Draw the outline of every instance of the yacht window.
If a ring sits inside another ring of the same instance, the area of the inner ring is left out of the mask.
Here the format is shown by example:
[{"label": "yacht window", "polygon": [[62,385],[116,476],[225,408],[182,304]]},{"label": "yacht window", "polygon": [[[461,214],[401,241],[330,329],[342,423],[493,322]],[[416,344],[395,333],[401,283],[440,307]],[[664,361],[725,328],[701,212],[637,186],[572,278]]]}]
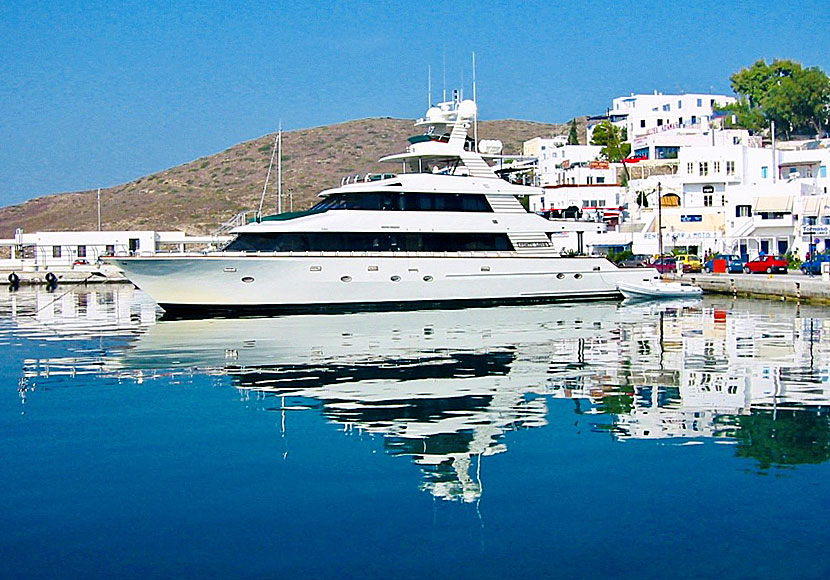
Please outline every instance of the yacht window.
[{"label": "yacht window", "polygon": [[225,251],[257,252],[299,252],[316,251],[391,252],[399,251],[420,252],[495,251],[511,251],[513,247],[507,235],[503,233],[401,233],[316,232],[314,233],[285,233],[241,234],[226,247]]},{"label": "yacht window", "polygon": [[382,192],[367,192],[365,193],[342,193],[329,196],[314,206],[311,211],[321,211],[335,209],[389,211],[437,211],[460,212],[492,212],[484,194],[414,193]]}]

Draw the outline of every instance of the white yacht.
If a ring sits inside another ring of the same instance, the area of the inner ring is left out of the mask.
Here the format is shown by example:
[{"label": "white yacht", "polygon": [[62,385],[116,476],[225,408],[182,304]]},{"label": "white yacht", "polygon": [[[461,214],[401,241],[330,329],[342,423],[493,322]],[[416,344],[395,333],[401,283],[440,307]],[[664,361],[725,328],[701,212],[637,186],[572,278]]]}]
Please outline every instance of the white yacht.
[{"label": "white yacht", "polygon": [[328,309],[407,309],[453,305],[608,299],[619,297],[618,284],[639,274],[619,268],[602,256],[562,256],[554,241],[564,234],[596,228],[597,224],[562,220],[552,221],[527,211],[518,199],[539,190],[503,180],[492,164],[498,143],[482,142],[478,149],[468,134],[477,110],[474,102],[455,99],[431,108],[415,125],[426,128],[425,133],[412,138],[406,152],[381,159],[401,164],[403,172],[344,179],[339,187],[320,192],[321,202],[306,211],[265,217],[232,230],[235,239],[222,250],[199,254],[112,257],[106,260],[122,268],[127,276],[170,314],[256,314],[271,311],[312,311]]}]

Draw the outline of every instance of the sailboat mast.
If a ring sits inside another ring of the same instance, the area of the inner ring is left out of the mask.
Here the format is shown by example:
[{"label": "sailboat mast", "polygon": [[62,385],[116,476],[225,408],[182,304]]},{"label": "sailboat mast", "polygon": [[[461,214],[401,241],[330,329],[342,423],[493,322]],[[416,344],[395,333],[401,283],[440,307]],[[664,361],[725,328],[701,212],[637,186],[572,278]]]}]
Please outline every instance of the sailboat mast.
[{"label": "sailboat mast", "polygon": [[277,166],[278,170],[278,214],[282,214],[282,161],[281,163],[282,155],[281,151],[282,143],[282,138],[281,121],[279,125],[278,136],[278,162]]},{"label": "sailboat mast", "polygon": [[279,133],[275,138],[274,145],[272,149],[272,154],[270,160],[265,182],[263,188],[257,214],[257,220],[261,219],[262,215],[262,210],[266,192],[267,188],[269,182],[274,160],[275,155],[277,150],[277,146],[279,138]]}]

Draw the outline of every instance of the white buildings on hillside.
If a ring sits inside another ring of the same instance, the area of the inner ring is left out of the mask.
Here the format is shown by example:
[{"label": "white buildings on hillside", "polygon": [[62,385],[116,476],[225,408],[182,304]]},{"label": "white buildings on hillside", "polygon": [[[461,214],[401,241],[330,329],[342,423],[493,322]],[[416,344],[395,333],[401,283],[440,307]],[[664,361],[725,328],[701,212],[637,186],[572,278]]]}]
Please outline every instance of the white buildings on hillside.
[{"label": "white buildings on hillside", "polygon": [[[600,161],[598,146],[570,146],[543,139],[529,141],[524,153],[538,156],[536,183],[544,188],[544,194],[530,200],[531,211],[579,209],[584,217],[592,217],[609,225],[608,233],[587,235],[585,243],[595,250],[601,247],[628,248],[637,253],[657,253],[659,246],[657,213],[662,223],[663,251],[683,250],[692,253],[731,253],[753,258],[762,253],[797,253],[803,256],[808,252],[830,251],[830,179],[827,174],[830,151],[822,142],[780,143],[774,149],[744,130],[722,129],[712,121],[714,105],[735,101],[726,95],[666,95],[658,94],[616,98],[610,114],[592,119],[609,119],[628,130],[633,152],[625,167]],[[624,172],[628,176],[627,188],[619,183]],[[657,190],[662,194],[658,213]]]},{"label": "white buildings on hillside", "polygon": [[622,164],[610,164],[599,159],[602,147],[589,145],[566,145],[554,139],[537,138],[524,143],[523,154],[537,156],[537,175],[536,184],[544,188],[544,194],[529,199],[529,210],[539,212],[549,212],[558,217],[566,213],[571,216],[577,209],[583,217],[590,214],[600,221],[607,215],[610,222],[616,223],[621,205],[624,201],[625,190],[618,182],[618,171]]},{"label": "white buildings on hillside", "polygon": [[707,131],[717,105],[725,105],[735,102],[735,98],[727,95],[707,94],[665,94],[655,91],[654,94],[633,94],[629,96],[615,98],[606,114],[589,118],[588,129],[588,142],[597,123],[607,120],[626,130],[628,139],[669,130],[686,128],[701,131]]}]

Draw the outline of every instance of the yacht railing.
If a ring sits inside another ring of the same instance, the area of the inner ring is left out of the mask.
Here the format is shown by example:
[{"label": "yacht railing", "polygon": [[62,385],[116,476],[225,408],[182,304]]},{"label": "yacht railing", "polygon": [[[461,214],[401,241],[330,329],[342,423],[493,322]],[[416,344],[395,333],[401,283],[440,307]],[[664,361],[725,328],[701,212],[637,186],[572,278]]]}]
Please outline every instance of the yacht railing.
[{"label": "yacht railing", "polygon": [[218,236],[227,235],[232,229],[249,223],[257,217],[258,212],[255,210],[247,210],[238,213],[230,219],[219,226],[217,230],[213,232],[212,236]]}]

